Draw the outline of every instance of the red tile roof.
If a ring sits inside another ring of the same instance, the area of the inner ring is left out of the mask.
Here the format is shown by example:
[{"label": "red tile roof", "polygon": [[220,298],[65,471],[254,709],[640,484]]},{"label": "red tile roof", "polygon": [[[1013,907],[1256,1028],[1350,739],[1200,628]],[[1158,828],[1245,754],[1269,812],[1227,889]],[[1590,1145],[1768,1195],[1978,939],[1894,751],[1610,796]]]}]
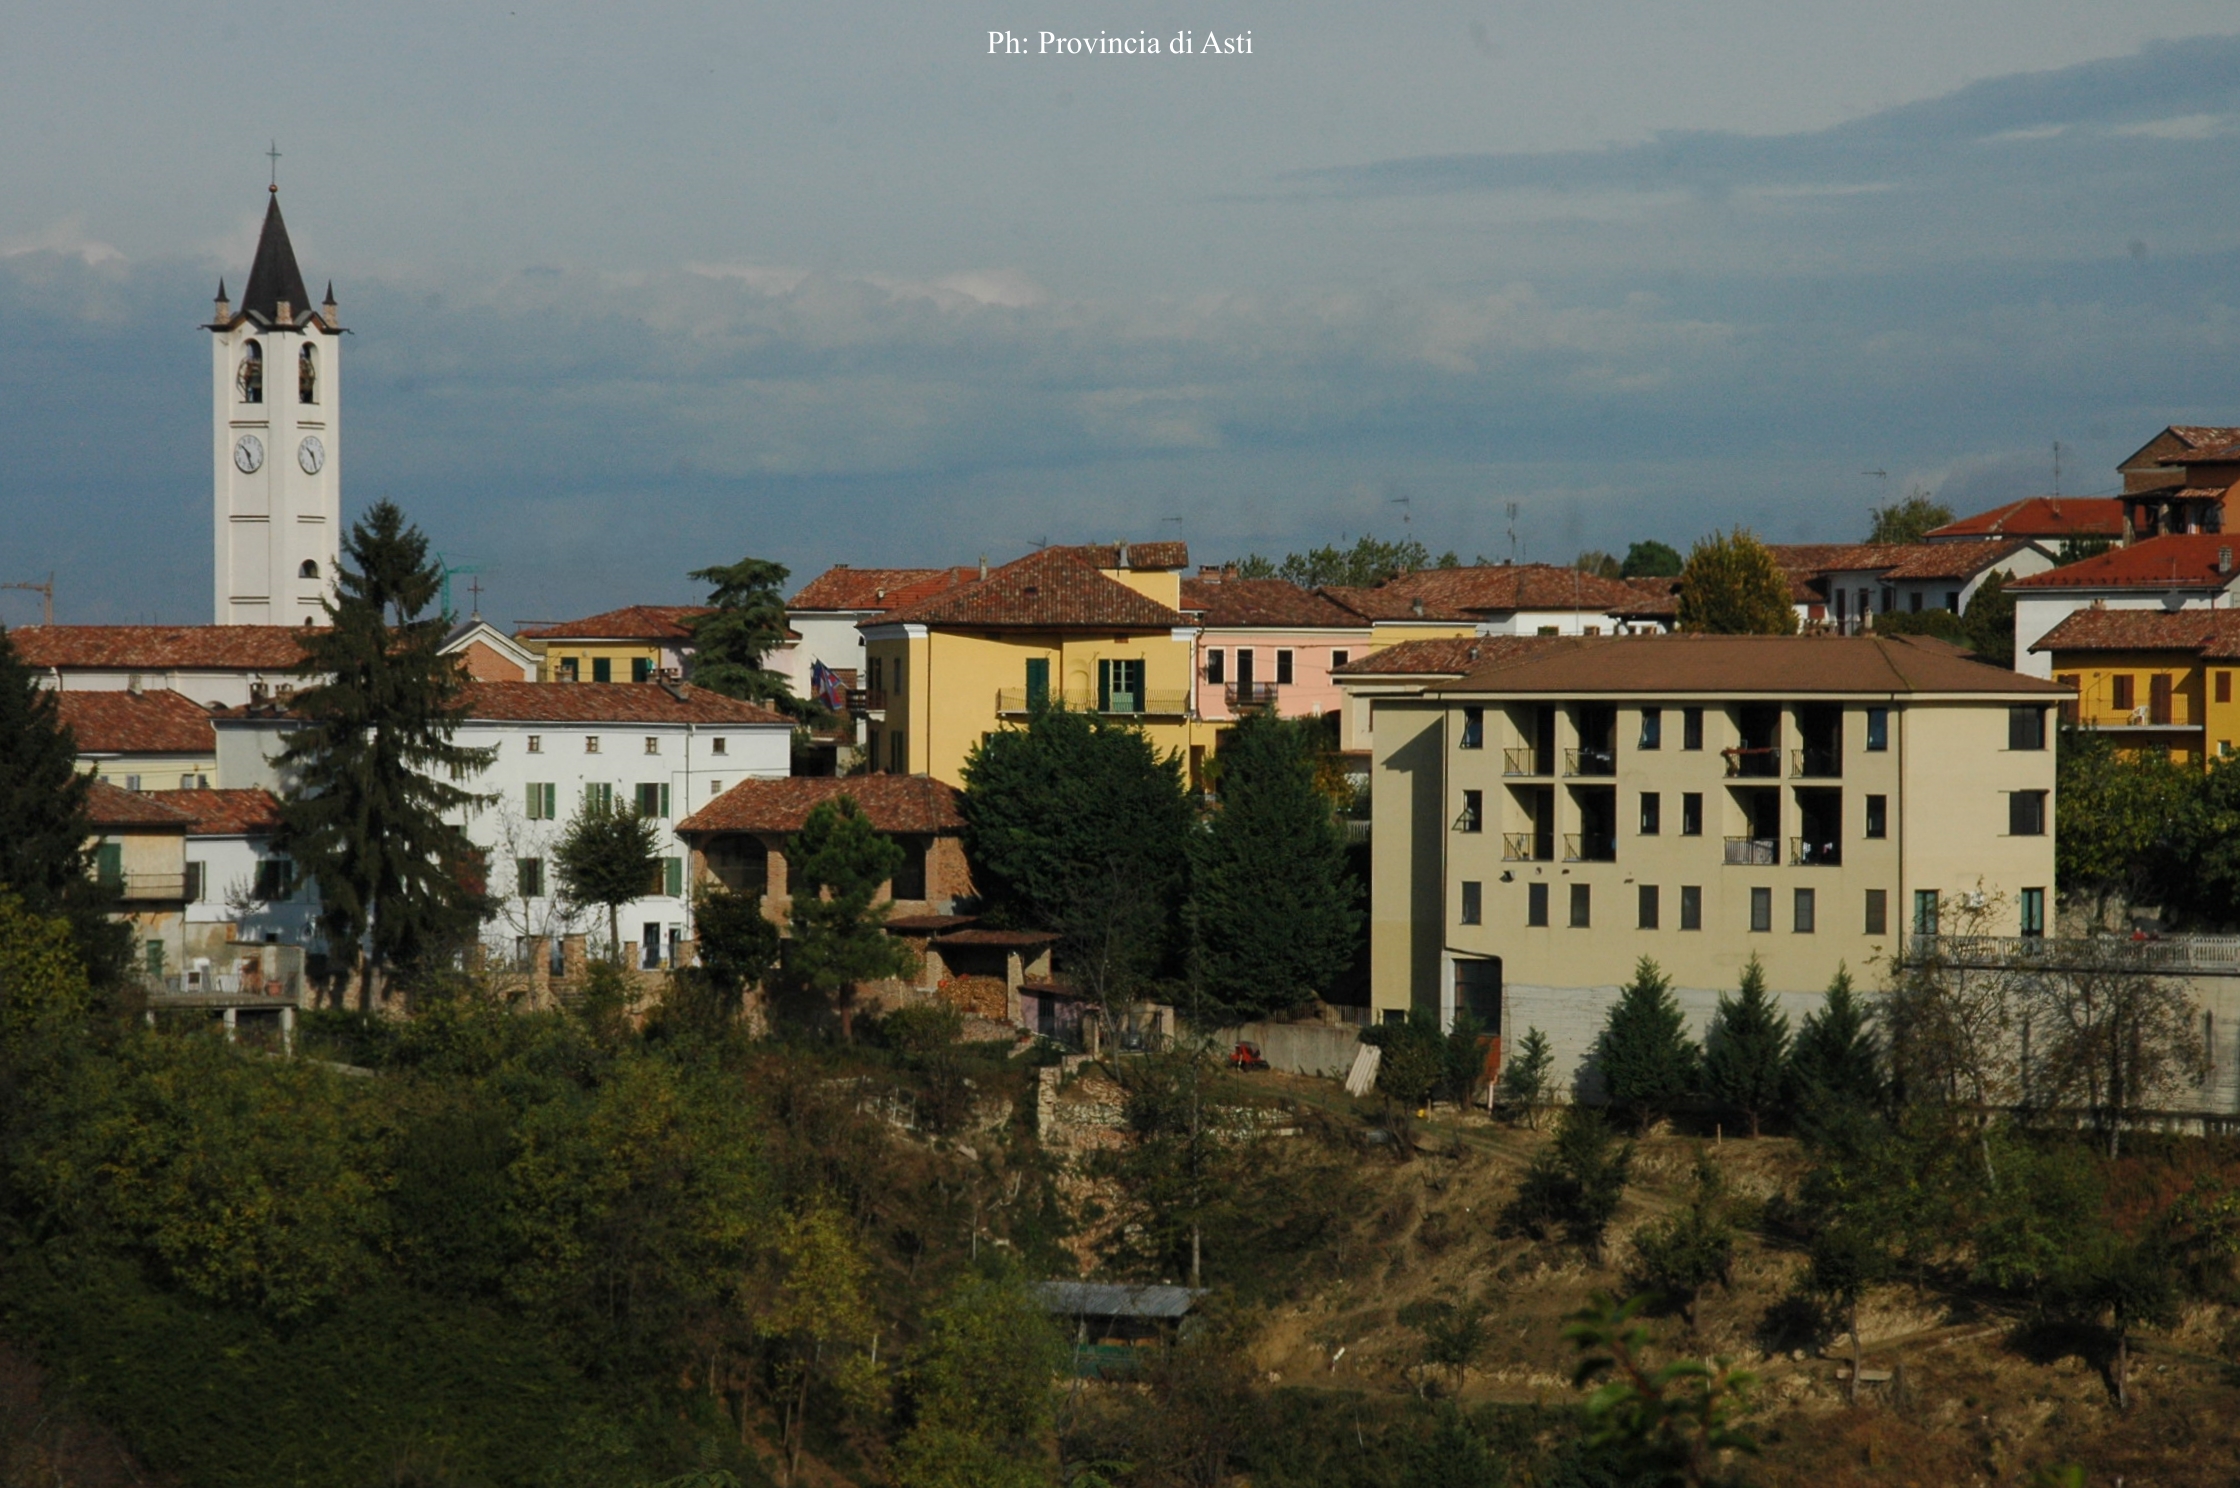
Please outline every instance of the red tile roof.
[{"label": "red tile roof", "polygon": [[2228,660],[2240,657],[2240,610],[2186,609],[2182,610],[2085,608],[2071,613],[2031,647],[2032,652],[2061,653],[2108,651],[2178,651],[2195,653],[2206,659]]},{"label": "red tile roof", "polygon": [[188,819],[188,836],[247,836],[268,834],[279,825],[278,802],[270,792],[260,789],[201,789],[149,792],[150,798],[178,811]]},{"label": "red tile roof", "polygon": [[1362,615],[1376,620],[1442,620],[1475,619],[1488,614],[1530,610],[1626,614],[1658,598],[1624,581],[1608,579],[1573,568],[1542,564],[1505,565],[1419,570],[1402,574],[1369,589],[1327,588],[1322,593]]},{"label": "red tile roof", "polygon": [[1279,579],[1222,578],[1211,580],[1184,579],[1181,584],[1181,609],[1194,614],[1208,627],[1321,628],[1367,629],[1364,618],[1322,594]]},{"label": "red tile roof", "polygon": [[1668,697],[1694,693],[1774,695],[1930,693],[1987,695],[2050,694],[2068,691],[2048,682],[1974,660],[1954,646],[1925,637],[1668,635],[1566,638],[1540,652],[1484,662],[1465,677],[1433,688],[1442,694],[1639,694]]},{"label": "red tile roof", "polygon": [[958,585],[914,606],[890,612],[871,623],[912,623],[952,628],[1136,630],[1172,629],[1188,624],[1184,616],[1099,573],[1073,549],[1050,548],[991,570],[986,579]]},{"label": "red tile roof", "polygon": [[[2240,537],[2228,534],[2185,534],[2157,537],[2020,580],[2009,586],[2010,590],[2111,589],[2223,589],[2237,577],[2229,562]],[[2219,552],[2226,554],[2225,571],[2219,571]]]},{"label": "red tile roof", "polygon": [[59,719],[73,732],[79,754],[214,754],[216,742],[209,709],[179,693],[161,688],[138,693],[122,690],[65,690],[56,695]]},{"label": "red tile roof", "polygon": [[1190,565],[1186,542],[1168,540],[1121,544],[1075,545],[1061,549],[1100,569],[1160,570],[1184,569]]},{"label": "red tile roof", "polygon": [[980,576],[976,567],[926,568],[881,568],[857,569],[839,564],[814,579],[787,602],[789,610],[884,612],[891,609],[909,606],[958,584],[974,581]]},{"label": "red tile roof", "polygon": [[1956,520],[1925,535],[1931,542],[2008,536],[2059,540],[2071,537],[2118,538],[2122,532],[2122,502],[2116,498],[2040,497],[2027,498]]},{"label": "red tile roof", "polygon": [[560,723],[731,724],[788,724],[792,721],[773,710],[685,683],[671,687],[655,683],[581,683],[469,682],[464,690],[468,718],[481,721],[524,721]]},{"label": "red tile roof", "polygon": [[679,833],[753,832],[758,833],[789,833],[799,831],[815,807],[842,794],[852,797],[877,830],[894,833],[945,834],[960,832],[964,824],[957,807],[959,792],[932,777],[879,774],[847,777],[798,777],[744,780],[676,825]]},{"label": "red tile roof", "polygon": [[1883,579],[1901,580],[1968,579],[2014,557],[2032,545],[2028,541],[2018,538],[2007,541],[1923,544],[1905,548],[1906,557],[1882,574]]},{"label": "red tile roof", "polygon": [[61,625],[25,627],[7,633],[20,658],[32,667],[141,671],[189,670],[291,672],[302,662],[302,629],[283,626],[243,626]]},{"label": "red tile roof", "polygon": [[688,621],[712,611],[707,605],[662,606],[634,605],[572,621],[519,631],[514,639],[540,641],[564,640],[688,641],[693,637]]},{"label": "red tile roof", "polygon": [[1404,642],[1375,651],[1333,672],[1339,677],[1463,675],[1482,663],[1531,655],[1551,647],[1574,643],[1577,638],[1526,636],[1490,636],[1434,639]]},{"label": "red tile roof", "polygon": [[184,830],[189,822],[187,814],[159,801],[154,794],[128,791],[96,778],[92,782],[86,805],[89,822],[98,829],[138,827]]}]

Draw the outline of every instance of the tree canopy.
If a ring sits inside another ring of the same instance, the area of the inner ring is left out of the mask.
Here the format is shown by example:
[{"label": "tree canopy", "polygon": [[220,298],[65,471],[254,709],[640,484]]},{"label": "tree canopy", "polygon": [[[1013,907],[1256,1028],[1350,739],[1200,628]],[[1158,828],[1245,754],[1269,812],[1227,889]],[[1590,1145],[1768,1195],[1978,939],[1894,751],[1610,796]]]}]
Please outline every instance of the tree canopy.
[{"label": "tree canopy", "polygon": [[729,696],[799,712],[801,702],[792,693],[788,677],[763,665],[768,653],[784,645],[788,627],[783,585],[791,572],[783,565],[749,556],[729,565],[718,565],[692,571],[687,577],[711,585],[708,602],[714,609],[691,620],[695,649],[692,678],[695,684]]},{"label": "tree canopy", "polygon": [[1921,542],[1928,532],[1952,522],[1954,518],[1953,510],[1917,488],[1901,501],[1888,506],[1871,509],[1871,525],[1867,541],[1876,544],[1909,544]]},{"label": "tree canopy", "polygon": [[92,778],[76,770],[76,742],[61,722],[55,694],[38,686],[35,674],[20,660],[4,629],[0,629],[0,892],[12,892],[31,913],[65,916],[79,951],[98,982],[113,983],[122,973],[129,950],[126,929],[107,918],[115,894],[92,877],[92,831],[85,814]]},{"label": "tree canopy", "polygon": [[1368,587],[1409,572],[1433,568],[1456,568],[1462,563],[1458,555],[1450,551],[1434,557],[1421,542],[1411,538],[1388,542],[1364,533],[1350,548],[1327,546],[1289,554],[1279,561],[1255,553],[1234,562],[1243,578],[1279,578],[1303,586]]},{"label": "tree canopy", "polygon": [[555,850],[556,875],[563,892],[575,905],[603,907],[607,911],[610,955],[620,960],[619,907],[650,895],[660,870],[657,823],[629,808],[615,806],[608,791],[586,792]]},{"label": "tree canopy", "polygon": [[1597,1058],[1611,1102],[1641,1127],[1649,1126],[1695,1092],[1700,1070],[1701,1051],[1685,1034],[1685,1018],[1671,991],[1670,978],[1649,958],[1644,956],[1608,1013],[1597,1047]]},{"label": "tree canopy", "polygon": [[1676,549],[1665,543],[1655,540],[1642,540],[1631,544],[1621,565],[1620,576],[1626,578],[1649,577],[1679,577],[1684,570],[1684,559]]},{"label": "tree canopy", "polygon": [[855,983],[908,975],[917,963],[909,948],[883,931],[888,907],[876,897],[905,861],[903,847],[877,832],[854,798],[844,793],[817,805],[786,847],[793,937],[786,955],[787,970],[807,985],[830,996]]},{"label": "tree canopy", "polygon": [[1681,576],[1677,619],[1680,630],[1721,634],[1794,635],[1797,625],[1788,578],[1770,551],[1749,532],[1739,528],[1730,533],[1715,533],[1695,543]]},{"label": "tree canopy", "polygon": [[1746,1116],[1753,1137],[1759,1135],[1763,1117],[1778,1108],[1783,1096],[1789,1048],[1788,1022],[1768,994],[1763,966],[1754,952],[1744,967],[1736,997],[1721,996],[1703,1064],[1705,1089],[1712,1099]]}]

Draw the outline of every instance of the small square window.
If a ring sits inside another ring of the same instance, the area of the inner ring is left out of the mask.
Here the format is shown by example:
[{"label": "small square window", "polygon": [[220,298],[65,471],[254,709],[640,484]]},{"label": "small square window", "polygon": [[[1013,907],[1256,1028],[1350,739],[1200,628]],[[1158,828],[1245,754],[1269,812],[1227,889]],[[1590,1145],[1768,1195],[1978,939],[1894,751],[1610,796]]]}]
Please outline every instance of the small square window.
[{"label": "small square window", "polygon": [[1866,709],[1866,749],[1870,751],[1885,751],[1888,747],[1888,728],[1889,712],[1887,708],[1875,707]]},{"label": "small square window", "polygon": [[2008,749],[2020,751],[2037,751],[2046,748],[2046,709],[2035,705],[2009,707]]},{"label": "small square window", "polygon": [[644,741],[644,753],[648,755],[657,755],[661,752],[660,747],[660,740],[658,736],[645,736]]},{"label": "small square window", "polygon": [[711,753],[717,756],[723,756],[727,755],[728,738],[719,735],[711,740]]},{"label": "small square window", "polygon": [[585,736],[585,754],[600,754],[600,739],[598,735]]},{"label": "small square window", "polygon": [[533,754],[542,753],[542,736],[532,735],[527,737],[526,746],[526,752]]},{"label": "small square window", "polygon": [[1882,889],[1870,889],[1865,891],[1864,933],[1871,936],[1880,936],[1887,934],[1887,891]]},{"label": "small square window", "polygon": [[2010,814],[2009,836],[2043,836],[2046,830],[2046,791],[2016,791],[2009,795]]},{"label": "small square window", "polygon": [[1887,837],[1887,796],[1878,794],[1870,794],[1865,797],[1865,819],[1864,836],[1869,839],[1882,839]]},{"label": "small square window", "polygon": [[709,783],[709,793],[711,797],[721,795],[723,782],[719,779],[711,779]]},{"label": "small square window", "polygon": [[1548,885],[1543,882],[1534,882],[1527,885],[1527,927],[1547,927],[1549,923],[1549,902]]},{"label": "small square window", "polygon": [[1756,933],[1770,933],[1772,916],[1772,889],[1761,886],[1750,888],[1750,931]]},{"label": "small square window", "polygon": [[1703,832],[1703,797],[1702,793],[1688,792],[1681,796],[1681,836],[1700,836]]},{"label": "small square window", "polygon": [[1638,929],[1653,930],[1659,928],[1660,903],[1659,888],[1654,885],[1639,885],[1637,889],[1638,907]]},{"label": "small square window", "polygon": [[1661,750],[1662,728],[1662,710],[1658,708],[1644,708],[1642,712],[1638,747],[1643,750]]},{"label": "small square window", "polygon": [[1683,931],[1700,931],[1702,927],[1702,892],[1700,886],[1681,886],[1679,893],[1679,928]]},{"label": "small square window", "polygon": [[1642,792],[1640,799],[1639,834],[1646,836],[1658,835],[1661,830],[1661,794],[1656,792]]},{"label": "small square window", "polygon": [[1346,650],[1332,650],[1331,655],[1331,660],[1330,664],[1333,670],[1341,669],[1349,664],[1351,654]]},{"label": "small square window", "polygon": [[1584,883],[1575,883],[1570,886],[1569,901],[1569,923],[1572,928],[1591,928],[1591,886]]},{"label": "small square window", "polygon": [[1466,925],[1478,925],[1482,923],[1482,883],[1478,881],[1462,881],[1461,886],[1460,923]]},{"label": "small square window", "polygon": [[1802,934],[1816,933],[1816,890],[1809,888],[1798,888],[1793,891],[1793,933]]},{"label": "small square window", "polygon": [[1700,707],[1683,708],[1683,750],[1698,751],[1704,747],[1703,736],[1704,710]]}]

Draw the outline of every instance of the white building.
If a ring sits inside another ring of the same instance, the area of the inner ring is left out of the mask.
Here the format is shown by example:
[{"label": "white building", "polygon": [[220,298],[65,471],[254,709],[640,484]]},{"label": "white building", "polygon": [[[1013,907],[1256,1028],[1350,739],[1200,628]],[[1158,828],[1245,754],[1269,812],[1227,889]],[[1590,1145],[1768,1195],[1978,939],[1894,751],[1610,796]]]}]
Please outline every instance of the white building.
[{"label": "white building", "polygon": [[2015,666],[2027,675],[2051,678],[2052,654],[2032,649],[2063,619],[2081,609],[2220,609],[2233,607],[2240,573],[2235,571],[2234,554],[2240,539],[2231,534],[2199,533],[2156,537],[2021,580],[2008,587],[2015,600]]},{"label": "white building", "polygon": [[170,691],[210,707],[235,708],[286,697],[303,681],[296,673],[303,660],[301,628],[269,625],[170,626],[155,625],[55,625],[13,629],[8,636],[20,659],[37,672],[40,686],[59,691]]},{"label": "white building", "polygon": [[860,625],[891,611],[912,605],[956,585],[985,577],[985,564],[978,568],[858,569],[839,564],[810,581],[787,602],[787,618],[794,637],[768,658],[767,665],[788,675],[795,696],[811,696],[813,671],[818,663],[843,675],[843,681],[862,687],[866,652]]}]

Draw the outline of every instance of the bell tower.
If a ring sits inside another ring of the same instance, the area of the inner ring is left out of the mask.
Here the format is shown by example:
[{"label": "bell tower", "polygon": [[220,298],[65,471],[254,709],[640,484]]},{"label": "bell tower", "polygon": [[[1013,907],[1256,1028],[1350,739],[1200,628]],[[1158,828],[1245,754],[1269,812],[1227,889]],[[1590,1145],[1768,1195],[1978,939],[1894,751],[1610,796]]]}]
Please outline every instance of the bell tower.
[{"label": "bell tower", "polygon": [[312,307],[283,221],[274,184],[241,303],[234,307],[221,280],[209,329],[213,337],[215,624],[325,624],[322,601],[331,591],[339,552],[339,352],[342,332],[331,282],[321,307]]}]

